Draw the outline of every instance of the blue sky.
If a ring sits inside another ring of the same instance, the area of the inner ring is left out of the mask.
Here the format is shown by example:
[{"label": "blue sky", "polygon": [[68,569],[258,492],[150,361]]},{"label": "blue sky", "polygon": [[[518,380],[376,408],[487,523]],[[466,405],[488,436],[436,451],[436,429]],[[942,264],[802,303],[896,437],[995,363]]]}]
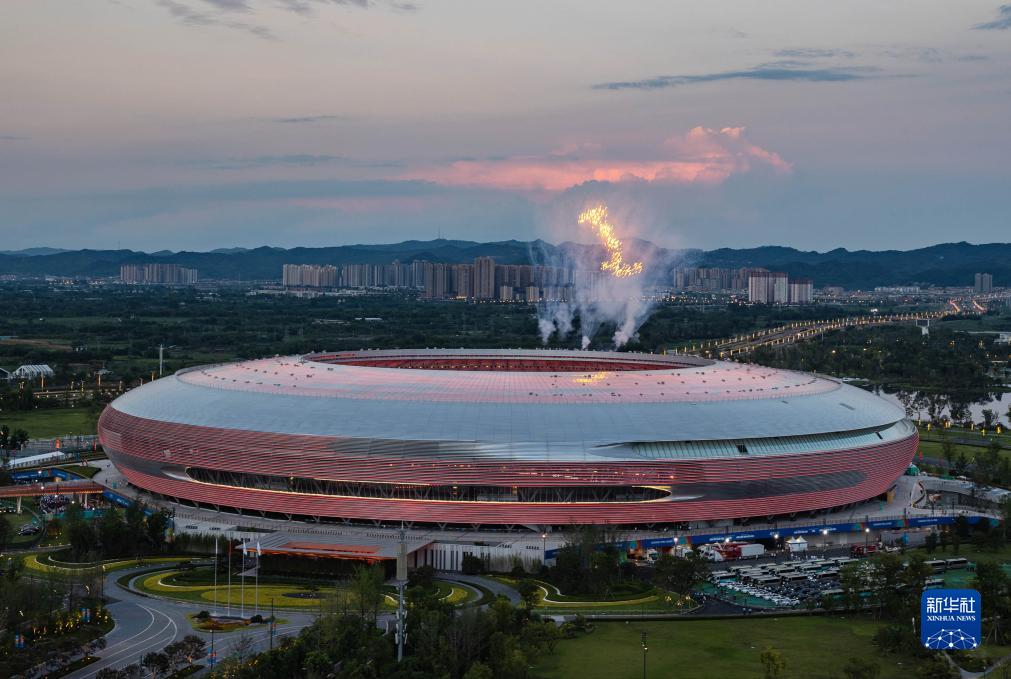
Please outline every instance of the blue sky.
[{"label": "blue sky", "polygon": [[0,33],[0,250],[36,246],[156,249],[318,245],[425,238],[588,240],[575,218],[585,205],[606,200],[624,233],[675,247],[738,247],[778,243],[807,249],[908,248],[944,241],[1008,241],[1011,136],[1011,6],[974,0],[718,2],[479,1],[252,0],[5,0]]}]

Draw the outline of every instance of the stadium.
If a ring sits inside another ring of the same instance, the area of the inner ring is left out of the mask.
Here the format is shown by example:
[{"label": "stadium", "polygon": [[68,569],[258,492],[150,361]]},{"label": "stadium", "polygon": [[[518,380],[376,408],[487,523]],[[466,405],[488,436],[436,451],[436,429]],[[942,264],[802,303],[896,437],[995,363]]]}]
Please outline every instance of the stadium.
[{"label": "stadium", "polygon": [[110,459],[132,486],[185,505],[278,518],[385,525],[549,528],[578,524],[653,527],[705,520],[787,517],[860,503],[886,494],[908,467],[918,443],[917,432],[899,408],[870,393],[823,376],[689,356],[560,350],[460,350],[358,351],[260,359],[187,369],[127,392],[108,406],[99,422],[99,437]]}]

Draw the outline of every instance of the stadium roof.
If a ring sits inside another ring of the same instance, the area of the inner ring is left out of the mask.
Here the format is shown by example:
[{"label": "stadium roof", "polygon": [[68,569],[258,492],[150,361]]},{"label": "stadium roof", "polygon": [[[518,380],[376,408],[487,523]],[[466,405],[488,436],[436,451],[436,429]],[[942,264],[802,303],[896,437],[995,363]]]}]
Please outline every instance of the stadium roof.
[{"label": "stadium roof", "polygon": [[[603,458],[700,457],[823,450],[865,444],[906,434],[902,409],[866,391],[826,377],[731,362],[709,361],[693,357],[601,352],[516,350],[415,350],[358,352],[270,358],[190,369],[127,392],[113,403],[115,410],[138,417],[196,426],[342,438],[342,447],[390,454],[392,441],[416,451],[425,444],[432,454],[477,453],[487,456],[563,459],[590,455]],[[778,439],[765,451],[758,439]],[[376,361],[401,367],[377,367]]]}]

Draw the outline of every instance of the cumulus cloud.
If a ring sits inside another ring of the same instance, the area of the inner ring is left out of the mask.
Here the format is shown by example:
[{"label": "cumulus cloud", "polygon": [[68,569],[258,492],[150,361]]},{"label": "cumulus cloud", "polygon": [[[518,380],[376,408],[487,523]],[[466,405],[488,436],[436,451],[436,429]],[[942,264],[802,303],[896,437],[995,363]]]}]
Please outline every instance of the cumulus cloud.
[{"label": "cumulus cloud", "polygon": [[977,30],[1006,30],[1011,29],[1011,5],[1003,5],[998,8],[998,16],[994,20],[987,22],[978,24],[973,27]]},{"label": "cumulus cloud", "polygon": [[747,172],[758,166],[770,168],[779,172],[788,172],[792,166],[780,156],[748,141],[741,127],[712,128],[696,127],[685,134],[671,137],[649,153],[649,157],[632,159],[617,157],[621,149],[607,149],[594,144],[586,144],[555,151],[545,155],[475,160],[458,160],[445,165],[417,169],[404,175],[404,179],[420,179],[446,185],[479,186],[499,189],[560,191],[588,182],[648,182],[686,184],[718,184],[734,174]]}]

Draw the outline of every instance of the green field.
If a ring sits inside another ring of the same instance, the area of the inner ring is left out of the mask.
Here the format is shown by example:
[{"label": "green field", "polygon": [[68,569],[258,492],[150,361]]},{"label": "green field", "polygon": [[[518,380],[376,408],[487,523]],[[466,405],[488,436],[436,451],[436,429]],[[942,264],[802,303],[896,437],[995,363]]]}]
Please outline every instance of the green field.
[{"label": "green field", "polygon": [[536,675],[545,679],[575,677],[583,679],[635,679],[642,676],[641,632],[646,631],[648,676],[684,679],[709,679],[713,677],[762,678],[763,670],[759,657],[764,648],[772,647],[780,651],[787,661],[787,677],[841,677],[841,668],[848,658],[859,655],[874,658],[881,666],[881,679],[897,679],[914,676],[912,658],[895,655],[882,655],[870,642],[880,623],[860,618],[804,616],[781,618],[649,622],[599,622],[591,633],[559,643],[554,653],[546,656],[534,666]]},{"label": "green field", "polygon": [[30,438],[49,438],[70,435],[87,435],[95,433],[95,414],[84,408],[55,408],[51,409],[38,409],[30,411],[17,411],[5,413],[0,413],[0,424],[6,424],[11,430],[20,429],[26,430]]}]

